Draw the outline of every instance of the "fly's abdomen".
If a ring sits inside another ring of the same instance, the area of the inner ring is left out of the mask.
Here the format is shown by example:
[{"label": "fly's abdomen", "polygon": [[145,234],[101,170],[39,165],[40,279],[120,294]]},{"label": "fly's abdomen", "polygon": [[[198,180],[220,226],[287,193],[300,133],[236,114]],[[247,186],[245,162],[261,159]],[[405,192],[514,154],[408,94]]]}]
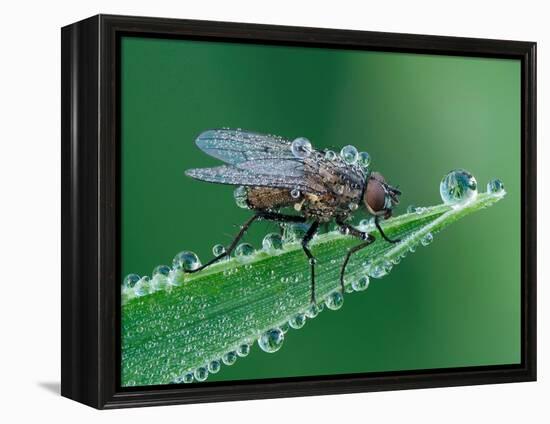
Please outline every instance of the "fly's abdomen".
[{"label": "fly's abdomen", "polygon": [[296,199],[291,196],[290,190],[285,189],[262,187],[247,187],[247,204],[253,209],[274,209],[289,206],[296,202]]}]

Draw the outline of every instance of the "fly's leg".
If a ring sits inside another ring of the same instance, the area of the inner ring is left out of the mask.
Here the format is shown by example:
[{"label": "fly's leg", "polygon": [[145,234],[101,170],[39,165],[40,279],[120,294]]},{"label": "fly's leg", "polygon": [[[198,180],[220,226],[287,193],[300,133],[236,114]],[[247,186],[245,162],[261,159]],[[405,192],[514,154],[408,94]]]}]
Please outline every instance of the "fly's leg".
[{"label": "fly's leg", "polygon": [[233,251],[236,247],[238,243],[244,235],[253,222],[260,218],[260,214],[256,214],[251,217],[242,225],[240,230],[234,239],[225,252],[215,257],[203,265],[193,270],[186,270],[185,273],[193,273],[198,272],[226,257],[230,256]]},{"label": "fly's leg", "polygon": [[384,239],[385,240],[390,243],[396,243],[400,242],[400,239],[391,239],[388,237],[386,235],[383,231],[379,223],[379,218],[377,215],[375,218],[375,224],[377,228],[381,235]]},{"label": "fly's leg", "polygon": [[[319,221],[314,221],[302,239],[302,247],[309,260],[311,273],[311,302],[315,304],[315,259],[308,246],[308,244],[316,233],[319,227]],[[271,212],[262,212],[257,215],[262,219],[284,223],[305,223],[307,219],[301,216],[287,215]]]},{"label": "fly's leg", "polygon": [[311,283],[311,303],[315,304],[315,266],[316,260],[308,247],[308,244],[312,239],[316,233],[319,227],[319,221],[314,221],[304,236],[302,240],[302,247],[309,260],[310,267]]},{"label": "fly's leg", "polygon": [[198,268],[193,270],[186,270],[185,273],[193,273],[198,272],[226,257],[230,256],[233,251],[237,246],[237,245],[248,229],[254,221],[262,219],[280,222],[301,223],[306,222],[305,218],[300,216],[284,215],[270,212],[260,211],[248,219],[241,227],[240,231],[226,250],[225,252],[217,256]]},{"label": "fly's leg", "polygon": [[343,296],[345,292],[344,278],[345,270],[350,258],[353,254],[366,247],[375,241],[375,237],[369,234],[363,233],[366,234],[366,240],[350,249],[348,251],[345,258],[341,268],[340,275],[340,282],[342,294]]},{"label": "fly's leg", "polygon": [[347,265],[349,261],[351,256],[358,251],[366,247],[375,241],[375,237],[365,232],[360,231],[348,224],[344,222],[340,219],[335,220],[345,234],[349,234],[355,237],[359,238],[364,241],[359,244],[348,250],[340,271],[340,283],[341,287],[342,295],[344,295],[345,291],[344,279],[345,271]]}]

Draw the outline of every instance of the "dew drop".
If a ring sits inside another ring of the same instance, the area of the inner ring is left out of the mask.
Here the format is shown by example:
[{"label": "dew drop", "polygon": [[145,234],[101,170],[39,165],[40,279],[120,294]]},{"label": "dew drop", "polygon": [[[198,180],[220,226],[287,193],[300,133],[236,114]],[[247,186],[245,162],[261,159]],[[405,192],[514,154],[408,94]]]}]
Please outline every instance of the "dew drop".
[{"label": "dew drop", "polygon": [[151,282],[149,277],[148,276],[144,276],[135,284],[134,288],[134,292],[136,296],[143,296],[148,294],[151,293]]},{"label": "dew drop", "polygon": [[358,209],[358,204],[354,202],[350,202],[348,206],[351,211],[354,211]]},{"label": "dew drop", "polygon": [[407,213],[415,213],[417,208],[416,207],[415,205],[409,205],[407,208]]},{"label": "dew drop", "polygon": [[235,257],[241,262],[246,262],[250,260],[254,252],[254,249],[252,245],[248,243],[241,243],[236,247],[235,252]]},{"label": "dew drop", "polygon": [[163,277],[168,277],[170,273],[171,269],[166,265],[160,265],[156,267],[155,267],[152,273],[153,278],[154,277],[158,275],[165,276]]},{"label": "dew drop", "polygon": [[381,278],[388,274],[391,270],[392,266],[391,262],[388,260],[378,260],[374,261],[367,265],[366,270],[368,276],[375,278]]},{"label": "dew drop", "polygon": [[277,250],[279,250],[283,248],[283,241],[281,235],[280,235],[276,233],[269,233],[263,238],[262,243],[262,248],[267,252],[273,252]]},{"label": "dew drop", "polygon": [[344,301],[344,298],[340,291],[333,291],[333,292],[329,294],[325,301],[325,304],[328,309],[332,310],[336,310],[340,309],[343,305]]},{"label": "dew drop", "polygon": [[250,352],[250,345],[245,343],[239,346],[236,352],[239,357],[247,357]]},{"label": "dew drop", "polygon": [[306,317],[311,319],[316,317],[321,311],[320,307],[316,304],[312,304],[306,309],[305,313]]},{"label": "dew drop", "polygon": [[292,189],[290,193],[292,198],[296,199],[300,197],[301,193],[300,190],[296,189]]},{"label": "dew drop", "polygon": [[396,256],[392,258],[391,261],[394,265],[398,265],[401,261],[401,257],[400,256]]},{"label": "dew drop", "polygon": [[298,329],[302,328],[305,324],[306,322],[306,318],[305,314],[301,313],[299,313],[290,319],[288,323],[290,327],[294,329]]},{"label": "dew drop", "polygon": [[236,362],[237,358],[238,357],[236,352],[235,351],[231,351],[223,355],[222,360],[222,361],[224,364],[229,366],[234,364]]},{"label": "dew drop", "polygon": [[289,330],[289,324],[287,323],[284,323],[278,327],[284,332],[282,333],[286,334]]},{"label": "dew drop", "polygon": [[205,367],[198,367],[194,372],[194,374],[193,374],[196,381],[201,382],[205,381],[208,377],[208,369]]},{"label": "dew drop", "polygon": [[174,269],[181,269],[185,271],[191,271],[196,269],[200,267],[201,265],[200,261],[196,254],[192,252],[188,251],[182,251],[175,256],[172,264]]},{"label": "dew drop", "polygon": [[370,164],[371,160],[369,153],[365,152],[360,152],[358,155],[358,159],[357,161],[360,166],[367,169]]},{"label": "dew drop", "polygon": [[264,351],[269,353],[273,353],[279,350],[282,346],[284,339],[284,335],[283,331],[279,328],[274,328],[267,331],[261,335],[258,339],[258,344],[260,348]]},{"label": "dew drop", "polygon": [[215,361],[211,361],[208,365],[208,369],[209,373],[214,374],[218,373],[219,372],[221,368],[221,364],[220,360],[213,360]]},{"label": "dew drop", "polygon": [[243,186],[238,186],[234,191],[234,198],[236,203],[238,207],[245,209],[248,209],[248,192],[247,188]]},{"label": "dew drop", "polygon": [[421,240],[421,244],[424,246],[428,246],[433,240],[433,236],[432,233],[427,233]]},{"label": "dew drop", "polygon": [[462,169],[454,170],[447,174],[442,180],[440,184],[440,191],[441,197],[445,204],[452,205],[464,204],[475,198],[477,195],[477,183],[474,177],[468,172]]},{"label": "dew drop", "polygon": [[335,160],[337,156],[335,152],[331,150],[327,150],[325,153],[325,159],[331,161]]},{"label": "dew drop", "polygon": [[225,253],[226,251],[225,247],[224,246],[220,244],[217,244],[213,246],[212,251],[213,255],[217,257]]},{"label": "dew drop", "polygon": [[294,156],[299,159],[303,159],[309,156],[312,151],[312,147],[311,143],[308,139],[303,137],[299,137],[294,140],[291,145],[291,150]]},{"label": "dew drop", "polygon": [[492,179],[494,180],[489,181],[487,185],[487,192],[490,193],[500,193],[504,191],[504,186],[501,180],[497,179]]},{"label": "dew drop", "polygon": [[192,383],[194,379],[194,374],[190,372],[185,374],[182,377],[182,382],[185,383]]},{"label": "dew drop", "polygon": [[344,146],[341,150],[340,155],[345,162],[349,164],[354,164],[357,162],[358,158],[358,152],[357,150],[354,146],[350,145],[346,145],[348,146]]},{"label": "dew drop", "polygon": [[304,236],[309,228],[308,224],[300,223],[293,224],[285,224],[283,234],[283,241],[287,243],[291,243],[297,241],[302,240]]},{"label": "dew drop", "polygon": [[364,275],[357,279],[352,282],[352,289],[358,292],[363,291],[367,289],[370,283],[370,280],[368,275]]},{"label": "dew drop", "polygon": [[124,278],[123,283],[123,287],[126,288],[133,288],[140,279],[140,276],[136,274],[129,274]]},{"label": "dew drop", "polygon": [[170,283],[170,279],[169,281],[170,276],[171,268],[165,265],[160,265],[155,267],[152,273],[152,277],[151,286],[153,290],[162,290],[166,288]]}]

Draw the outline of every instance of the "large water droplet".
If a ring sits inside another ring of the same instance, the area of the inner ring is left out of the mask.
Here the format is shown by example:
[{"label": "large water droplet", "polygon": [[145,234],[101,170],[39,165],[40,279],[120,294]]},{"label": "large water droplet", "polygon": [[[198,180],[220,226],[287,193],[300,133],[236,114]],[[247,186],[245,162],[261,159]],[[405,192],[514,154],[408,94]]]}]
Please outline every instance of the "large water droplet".
[{"label": "large water droplet", "polygon": [[427,233],[421,240],[421,244],[424,246],[426,246],[430,244],[433,240],[433,236],[432,233]]},{"label": "large water droplet", "polygon": [[215,361],[211,361],[208,365],[208,369],[209,373],[214,374],[218,373],[219,372],[221,368],[221,364],[220,360],[213,360]]},{"label": "large water droplet", "polygon": [[440,192],[442,200],[449,205],[453,205],[462,204],[474,199],[477,195],[477,183],[474,177],[468,172],[462,169],[454,170],[447,174],[442,180],[440,184]]},{"label": "large water droplet", "polygon": [[258,344],[260,348],[264,351],[269,353],[273,353],[279,350],[282,346],[284,339],[284,332],[278,328],[274,328],[267,331],[261,335],[258,339]]},{"label": "large water droplet", "polygon": [[196,269],[200,267],[201,263],[199,259],[195,253],[188,251],[182,251],[175,256],[172,264],[174,269],[181,269],[185,271],[191,271]]},{"label": "large water droplet", "polygon": [[123,283],[123,287],[126,288],[133,288],[140,279],[140,276],[136,274],[129,274],[124,278]]},{"label": "large water droplet", "polygon": [[294,156],[299,159],[303,159],[309,156],[312,151],[312,147],[311,143],[308,139],[303,137],[299,137],[294,140],[291,145],[291,150]]},{"label": "large water droplet", "polygon": [[368,275],[364,275],[357,279],[353,280],[352,285],[353,290],[357,291],[358,292],[363,291],[367,289],[370,283],[370,280]]},{"label": "large water droplet", "polygon": [[201,382],[205,381],[208,377],[208,369],[205,367],[198,367],[194,372],[194,377],[196,381]]},{"label": "large water droplet", "polygon": [[370,164],[371,160],[370,155],[366,152],[361,152],[358,154],[358,158],[357,161],[360,166],[367,169]]},{"label": "large water droplet", "polygon": [[262,242],[262,246],[265,251],[273,253],[274,251],[279,250],[283,248],[283,241],[281,235],[274,233],[269,233],[264,237]]},{"label": "large water droplet", "polygon": [[238,207],[245,209],[249,209],[248,202],[248,195],[247,188],[243,186],[238,186],[234,191],[234,198],[236,203]]},{"label": "large water droplet", "polygon": [[306,319],[305,314],[300,313],[291,318],[288,323],[290,327],[294,329],[298,329],[302,328],[305,324],[306,323]]},{"label": "large water droplet", "polygon": [[343,306],[344,300],[343,296],[340,291],[333,291],[333,292],[329,294],[325,301],[325,305],[326,305],[328,309],[334,310],[338,310],[339,309]]},{"label": "large water droplet", "polygon": [[489,181],[487,185],[487,192],[490,193],[499,193],[504,191],[504,186],[500,179],[494,179],[490,181]]},{"label": "large water droplet", "polygon": [[357,162],[358,158],[358,152],[357,150],[354,146],[350,145],[346,145],[348,146],[344,146],[341,150],[340,155],[345,162],[349,164],[354,164]]},{"label": "large water droplet", "polygon": [[325,153],[325,159],[331,161],[335,160],[337,156],[335,152],[331,150],[327,150]]},{"label": "large water droplet", "polygon": [[248,262],[251,258],[254,252],[254,249],[252,245],[248,243],[241,243],[236,247],[235,252],[235,257],[241,262]]},{"label": "large water droplet", "polygon": [[231,351],[223,355],[222,360],[222,361],[224,364],[229,366],[234,364],[236,362],[237,358],[237,354],[235,351]]},{"label": "large water droplet", "polygon": [[299,198],[301,194],[300,190],[296,189],[292,189],[290,193],[292,198],[297,199]]},{"label": "large water droplet", "polygon": [[182,382],[185,383],[192,383],[194,379],[194,374],[191,372],[187,373],[182,376]]}]

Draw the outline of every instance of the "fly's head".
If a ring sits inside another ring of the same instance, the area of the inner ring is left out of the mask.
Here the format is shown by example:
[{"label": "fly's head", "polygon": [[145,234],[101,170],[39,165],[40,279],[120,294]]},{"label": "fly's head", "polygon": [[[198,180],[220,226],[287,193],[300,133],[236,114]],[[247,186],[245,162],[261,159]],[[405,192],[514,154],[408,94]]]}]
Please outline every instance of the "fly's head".
[{"label": "fly's head", "polygon": [[363,196],[363,201],[369,213],[375,216],[382,216],[386,219],[392,216],[392,211],[393,207],[399,204],[399,197],[401,193],[398,189],[386,183],[385,179],[379,172],[372,172],[367,179],[367,186]]}]

